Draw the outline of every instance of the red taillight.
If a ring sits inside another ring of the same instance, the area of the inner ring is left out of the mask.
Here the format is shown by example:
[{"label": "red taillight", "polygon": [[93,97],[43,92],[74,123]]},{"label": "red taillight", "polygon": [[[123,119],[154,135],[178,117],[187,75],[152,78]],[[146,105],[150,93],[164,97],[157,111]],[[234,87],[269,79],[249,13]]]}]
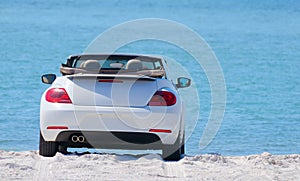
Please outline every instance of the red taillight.
[{"label": "red taillight", "polygon": [[161,129],[150,129],[149,132],[153,132],[164,133],[172,133],[172,131],[171,130]]},{"label": "red taillight", "polygon": [[48,126],[47,129],[68,129],[68,127],[66,126]]},{"label": "red taillight", "polygon": [[45,96],[47,101],[49,102],[56,103],[72,103],[72,102],[67,93],[65,89],[63,88],[52,88],[47,91],[46,96]]},{"label": "red taillight", "polygon": [[176,97],[172,92],[164,91],[157,91],[153,96],[148,104],[150,106],[171,106],[175,104],[176,102]]},{"label": "red taillight", "polygon": [[102,82],[111,83],[123,83],[123,81],[122,80],[114,79],[101,79],[99,80],[98,81],[98,82]]}]

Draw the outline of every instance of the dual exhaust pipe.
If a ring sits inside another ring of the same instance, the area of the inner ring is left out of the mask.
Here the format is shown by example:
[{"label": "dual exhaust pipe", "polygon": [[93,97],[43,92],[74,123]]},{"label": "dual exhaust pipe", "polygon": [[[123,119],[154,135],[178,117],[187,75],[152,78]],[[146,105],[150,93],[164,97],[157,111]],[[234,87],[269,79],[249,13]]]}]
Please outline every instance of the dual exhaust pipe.
[{"label": "dual exhaust pipe", "polygon": [[80,136],[76,135],[74,135],[71,137],[71,141],[75,143],[78,142],[83,143],[85,141],[85,137],[81,135]]}]

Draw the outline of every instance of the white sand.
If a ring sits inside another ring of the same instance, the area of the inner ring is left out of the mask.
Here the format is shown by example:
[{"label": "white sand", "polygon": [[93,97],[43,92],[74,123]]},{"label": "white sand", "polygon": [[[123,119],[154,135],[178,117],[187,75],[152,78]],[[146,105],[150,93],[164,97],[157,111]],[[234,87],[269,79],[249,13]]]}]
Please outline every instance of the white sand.
[{"label": "white sand", "polygon": [[262,180],[300,180],[300,154],[286,155],[272,155],[268,153],[264,153],[260,155],[240,156],[231,157],[227,156],[209,155],[186,156],[178,162],[164,162],[159,154],[138,155],[138,156],[130,155],[102,154],[68,155],[57,154],[54,158],[40,157],[36,151],[12,152],[0,151],[0,180],[13,180],[17,179],[24,180],[253,180],[257,181]]}]

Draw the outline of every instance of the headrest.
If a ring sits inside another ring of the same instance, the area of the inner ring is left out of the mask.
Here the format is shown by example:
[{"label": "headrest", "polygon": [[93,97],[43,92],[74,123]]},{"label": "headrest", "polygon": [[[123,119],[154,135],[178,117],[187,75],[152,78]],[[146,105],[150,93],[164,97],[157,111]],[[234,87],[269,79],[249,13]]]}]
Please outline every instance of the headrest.
[{"label": "headrest", "polygon": [[132,59],[128,61],[126,65],[126,69],[130,71],[138,71],[143,69],[143,66],[141,61],[137,59]]},{"label": "headrest", "polygon": [[81,63],[80,67],[85,69],[88,70],[100,70],[101,66],[99,62],[96,60],[86,60],[85,62]]}]

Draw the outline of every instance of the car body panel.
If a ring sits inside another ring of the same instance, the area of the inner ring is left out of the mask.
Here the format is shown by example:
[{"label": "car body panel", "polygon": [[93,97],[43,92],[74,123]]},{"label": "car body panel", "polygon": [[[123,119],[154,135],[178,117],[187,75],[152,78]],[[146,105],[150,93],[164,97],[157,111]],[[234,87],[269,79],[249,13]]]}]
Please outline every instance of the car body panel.
[{"label": "car body panel", "polygon": [[110,80],[108,79],[98,79],[95,77],[90,77],[88,78],[73,78],[71,85],[67,88],[71,95],[73,104],[76,105],[89,106],[93,105],[98,106],[125,106],[142,107],[146,105],[149,101],[157,89],[156,81],[141,80],[135,79],[129,79],[119,78],[113,80],[118,80],[118,82],[98,82],[104,80]]},{"label": "car body panel", "polygon": [[[59,140],[59,136],[65,132],[70,132],[101,133],[122,133],[126,134],[130,133],[155,135],[160,139],[160,144],[167,145],[171,145],[175,143],[179,136],[182,139],[184,131],[184,106],[180,96],[174,83],[167,78],[168,71],[166,62],[162,59],[161,61],[164,67],[165,76],[157,78],[141,75],[97,74],[86,74],[80,73],[58,77],[42,96],[40,108],[40,127],[41,133],[45,141],[54,142]],[[167,91],[173,93],[176,98],[176,104],[169,106],[148,106],[149,102],[156,91]],[[61,88],[65,89],[73,104],[47,102],[45,98],[46,92],[52,88]],[[67,127],[67,129],[48,129],[51,126],[56,126]],[[160,132],[160,130],[165,130],[165,132]]]}]

